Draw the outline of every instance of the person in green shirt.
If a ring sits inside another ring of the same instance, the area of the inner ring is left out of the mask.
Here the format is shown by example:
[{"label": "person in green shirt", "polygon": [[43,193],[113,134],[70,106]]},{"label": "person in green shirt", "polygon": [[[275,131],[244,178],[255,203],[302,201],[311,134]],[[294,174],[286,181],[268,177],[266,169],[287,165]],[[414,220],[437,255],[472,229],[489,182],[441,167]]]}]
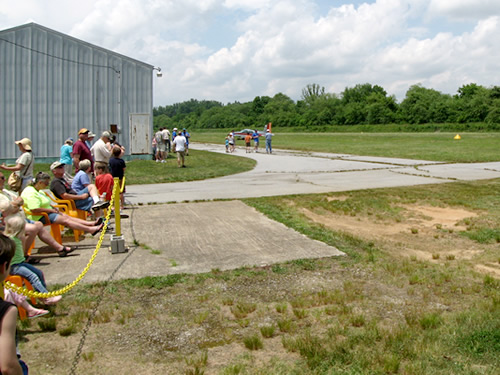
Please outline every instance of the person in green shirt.
[{"label": "person in green shirt", "polygon": [[[33,183],[24,189],[21,195],[24,201],[24,207],[32,213],[27,215],[28,218],[35,221],[40,221],[46,224],[51,224],[55,223],[66,226],[72,229],[81,231],[95,235],[103,229],[103,222],[102,218],[94,221],[87,221],[73,217],[61,212],[56,208],[52,206],[52,202],[47,195],[39,191],[48,188],[50,181],[50,176],[44,172],[39,172],[36,176]],[[45,217],[42,216],[42,213],[47,213],[50,223],[45,223]]]}]

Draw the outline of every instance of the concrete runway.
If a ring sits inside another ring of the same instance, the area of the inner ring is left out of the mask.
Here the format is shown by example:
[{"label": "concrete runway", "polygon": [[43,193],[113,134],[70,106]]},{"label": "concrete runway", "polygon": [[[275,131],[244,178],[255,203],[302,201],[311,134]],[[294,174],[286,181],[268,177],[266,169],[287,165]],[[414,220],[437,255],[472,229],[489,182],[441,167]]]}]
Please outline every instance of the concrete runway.
[{"label": "concrete runway", "polygon": [[[306,153],[277,150],[271,155],[263,153],[247,153],[239,147],[235,154],[252,158],[258,161],[255,170],[235,175],[202,181],[165,184],[127,186],[126,200],[132,203],[157,203],[207,200],[207,202],[147,205],[124,211],[131,217],[122,221],[122,232],[130,253],[113,254],[109,252],[110,234],[105,234],[103,246],[82,282],[106,281],[114,272],[114,279],[133,278],[181,273],[198,273],[218,269],[223,270],[255,265],[260,266],[297,259],[344,255],[335,248],[310,239],[293,230],[273,221],[237,200],[211,202],[212,199],[225,199],[292,194],[335,192],[375,188],[441,183],[461,180],[472,180],[500,178],[500,162],[473,164],[454,164],[429,161],[371,157],[320,153]],[[43,259],[39,266],[45,274],[48,284],[72,282],[88,263],[98,239],[88,235],[78,244],[79,248],[67,258],[58,258],[54,253],[40,254]],[[191,148],[224,153],[222,146],[193,144]],[[134,239],[148,248],[134,248]]]},{"label": "concrete runway", "polygon": [[[244,148],[237,148],[235,155],[252,158],[257,161],[257,166],[252,171],[208,180],[177,183],[127,186],[127,200],[133,203],[157,203],[220,199],[235,199],[251,197],[333,192],[439,183],[461,180],[475,180],[496,178],[500,177],[500,162],[473,164],[457,164],[434,161],[415,160],[320,153],[308,153],[278,150],[274,150],[272,156],[263,152],[246,154]],[[224,145],[192,144],[191,149],[225,153]],[[188,156],[186,165],[190,165]]]}]

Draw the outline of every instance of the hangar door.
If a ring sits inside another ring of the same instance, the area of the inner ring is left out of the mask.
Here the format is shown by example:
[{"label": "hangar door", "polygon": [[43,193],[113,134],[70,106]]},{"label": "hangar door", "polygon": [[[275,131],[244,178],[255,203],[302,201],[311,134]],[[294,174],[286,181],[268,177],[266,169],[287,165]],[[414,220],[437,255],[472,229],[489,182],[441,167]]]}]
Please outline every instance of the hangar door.
[{"label": "hangar door", "polygon": [[150,147],[152,141],[150,131],[150,114],[130,114],[129,118],[131,134],[131,138],[130,143],[131,147],[130,154],[147,154],[151,153],[151,145]]}]

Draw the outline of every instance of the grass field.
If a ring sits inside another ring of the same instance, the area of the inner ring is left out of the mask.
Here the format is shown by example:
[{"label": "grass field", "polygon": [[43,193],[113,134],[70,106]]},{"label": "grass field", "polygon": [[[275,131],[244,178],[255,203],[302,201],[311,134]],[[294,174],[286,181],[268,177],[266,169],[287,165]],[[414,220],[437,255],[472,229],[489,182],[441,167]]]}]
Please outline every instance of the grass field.
[{"label": "grass field", "polygon": [[[372,156],[396,157],[414,159],[453,162],[484,162],[500,160],[500,133],[461,133],[462,140],[453,140],[456,134],[448,133],[280,133],[276,129],[272,147],[286,149]],[[198,142],[218,143],[223,144],[226,132],[193,132],[193,141]],[[238,140],[237,144],[243,145],[243,141]],[[261,140],[261,147],[264,147],[264,140]]]},{"label": "grass field", "polygon": [[[244,172],[253,169],[256,163],[254,160],[233,155],[227,155],[194,150],[190,150],[189,156],[186,157],[186,168],[178,168],[175,156],[171,153],[166,163],[157,163],[152,160],[137,160],[127,161],[126,174],[126,185],[163,183],[200,180]],[[46,163],[37,163],[35,166],[35,174],[41,170],[50,174],[50,164]]]},{"label": "grass field", "polygon": [[[77,286],[53,310],[52,316],[20,324],[21,350],[33,373],[67,374],[83,330],[97,301],[102,301],[92,322],[78,367],[78,373],[210,374],[227,375],[239,374],[324,375],[340,374],[471,375],[497,375],[500,370],[500,179],[492,180],[324,194],[255,198],[243,201],[266,215],[311,238],[336,247],[348,255],[340,258],[304,259],[262,267],[252,267],[194,275],[180,274]],[[359,154],[439,160],[448,155],[450,161],[490,161],[499,159],[493,152],[494,144],[498,147],[499,137],[491,134],[473,135],[470,143],[450,139],[439,134],[416,136],[425,153],[407,150],[411,137],[390,136],[400,154],[385,155],[387,138],[366,138],[358,133],[356,142],[334,135],[323,137],[287,134],[281,139],[314,151],[346,152],[331,149],[334,138],[339,138],[337,146],[367,151]],[[229,160],[225,154],[215,161],[211,155],[200,154],[215,168]],[[172,165],[162,166],[151,161],[144,168],[164,168],[165,173],[178,171]],[[467,145],[469,156],[462,154],[457,145]],[[436,135],[441,141],[427,146]],[[151,252],[149,248],[139,248],[135,251]],[[427,157],[435,147],[436,157]],[[275,147],[280,147],[277,133]]]}]

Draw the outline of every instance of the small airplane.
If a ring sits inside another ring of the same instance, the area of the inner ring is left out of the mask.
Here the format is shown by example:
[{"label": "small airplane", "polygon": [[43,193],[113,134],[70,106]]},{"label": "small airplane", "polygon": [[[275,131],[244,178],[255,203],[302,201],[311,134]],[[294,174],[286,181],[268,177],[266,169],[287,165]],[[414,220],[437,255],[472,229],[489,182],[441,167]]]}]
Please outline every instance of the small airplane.
[{"label": "small airplane", "polygon": [[[255,131],[256,130],[247,128],[240,131],[234,132],[234,136],[238,139],[244,139],[247,134],[251,134],[251,135],[255,133]],[[264,137],[266,133],[269,129],[270,132],[271,128],[271,123],[269,123],[264,126],[264,131],[257,131],[259,137]]]}]

